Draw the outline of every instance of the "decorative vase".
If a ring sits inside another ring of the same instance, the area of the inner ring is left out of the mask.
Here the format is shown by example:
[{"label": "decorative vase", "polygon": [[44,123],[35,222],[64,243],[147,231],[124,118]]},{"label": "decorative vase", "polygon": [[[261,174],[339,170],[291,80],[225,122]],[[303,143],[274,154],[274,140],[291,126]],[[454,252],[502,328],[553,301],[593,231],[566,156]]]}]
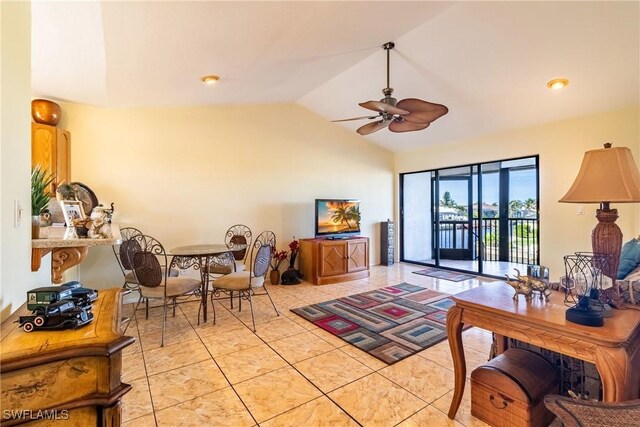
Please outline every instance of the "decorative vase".
[{"label": "decorative vase", "polygon": [[61,107],[54,102],[43,99],[34,99],[31,104],[32,116],[35,122],[52,126],[57,126],[61,118]]},{"label": "decorative vase", "polygon": [[279,270],[274,270],[272,269],[270,273],[270,282],[272,285],[276,285],[279,284],[280,280],[280,274]]},{"label": "decorative vase", "polygon": [[32,232],[32,239],[39,239],[40,235],[40,215],[33,215],[32,218],[31,228]]}]

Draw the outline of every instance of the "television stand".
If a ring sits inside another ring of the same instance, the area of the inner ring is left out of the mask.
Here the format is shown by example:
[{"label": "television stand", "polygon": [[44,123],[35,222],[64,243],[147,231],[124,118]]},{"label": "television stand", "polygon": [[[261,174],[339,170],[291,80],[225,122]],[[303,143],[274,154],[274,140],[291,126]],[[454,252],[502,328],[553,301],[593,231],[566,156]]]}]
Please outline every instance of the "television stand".
[{"label": "television stand", "polygon": [[342,240],[350,238],[350,236],[326,236],[328,237],[324,237],[328,240]]},{"label": "television stand", "polygon": [[369,238],[357,236],[331,236],[336,238],[332,239],[326,238],[300,239],[300,270],[304,275],[304,279],[316,285],[320,285],[336,283],[369,277]]}]

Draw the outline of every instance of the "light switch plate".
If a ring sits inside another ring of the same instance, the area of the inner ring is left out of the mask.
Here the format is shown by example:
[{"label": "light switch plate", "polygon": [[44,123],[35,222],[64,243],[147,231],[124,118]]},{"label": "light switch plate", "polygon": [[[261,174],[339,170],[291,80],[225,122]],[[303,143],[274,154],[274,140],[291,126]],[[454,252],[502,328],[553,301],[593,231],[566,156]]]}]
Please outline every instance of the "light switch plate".
[{"label": "light switch plate", "polygon": [[584,215],[584,207],[583,205],[579,205],[576,209],[577,215]]},{"label": "light switch plate", "polygon": [[14,200],[14,228],[15,228],[19,227],[21,222],[22,216],[22,208],[19,200],[15,199],[17,200]]}]

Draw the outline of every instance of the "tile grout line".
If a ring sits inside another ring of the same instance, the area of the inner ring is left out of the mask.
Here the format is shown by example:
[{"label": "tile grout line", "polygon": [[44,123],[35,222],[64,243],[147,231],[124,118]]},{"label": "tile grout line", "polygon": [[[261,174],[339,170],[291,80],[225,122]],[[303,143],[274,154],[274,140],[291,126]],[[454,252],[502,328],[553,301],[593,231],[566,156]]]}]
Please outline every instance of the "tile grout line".
[{"label": "tile grout line", "polygon": [[[256,333],[253,334],[281,359],[285,362],[285,366],[270,371],[252,378],[239,382],[238,384],[276,371],[287,367],[291,367],[303,378],[321,393],[321,395],[308,401],[289,409],[264,421],[272,420],[277,417],[292,411],[321,397],[325,396],[351,419],[358,425],[362,425],[341,406],[331,398],[328,394],[338,389],[368,376],[372,374],[377,373],[397,386],[401,389],[409,393],[427,405],[414,412],[408,417],[399,422],[403,422],[430,405],[441,413],[442,412],[425,401],[400,385],[383,375],[380,371],[392,365],[378,368],[373,368],[342,350],[342,347],[336,347],[330,343],[335,349],[329,350],[318,355],[294,362],[297,363],[322,355],[334,350],[339,350],[341,354],[352,359],[371,370],[371,373],[354,380],[326,393],[321,390],[315,383],[308,378],[297,368],[273,347],[270,343],[276,341],[305,333],[313,333],[313,331],[307,329],[293,320],[283,313],[280,313],[282,319],[286,319],[303,328],[305,330],[278,338],[269,342],[264,338]],[[247,411],[255,423],[259,425],[256,419],[240,396],[235,388],[214,357],[201,336],[195,328],[193,323],[190,318],[189,314],[182,310],[181,304],[177,306],[184,317],[195,334],[198,340],[205,348],[209,356],[214,362],[222,374],[226,381],[240,400]],[[154,420],[157,426],[158,421],[156,415],[156,410],[150,390],[149,372],[146,365],[145,352],[146,351],[141,342],[140,345],[142,358],[145,370],[145,376],[147,383],[154,416]],[[252,328],[234,313],[231,309],[220,303],[220,306],[227,311],[231,315],[243,326],[253,333]],[[394,279],[387,279],[386,283],[375,284],[373,288],[370,283],[367,289],[358,289],[353,291],[359,292],[377,289],[382,287],[389,286],[388,280],[407,281],[400,278]],[[288,292],[274,292],[275,296],[281,297],[282,299],[295,298],[309,305],[309,303]],[[137,317],[136,320],[136,328],[140,338],[140,330]],[[432,403],[440,399],[445,395],[451,391],[449,390],[441,396],[434,399]],[[162,373],[173,371],[173,369],[161,372],[151,375],[152,376]],[[314,334],[320,340],[326,342],[322,337]],[[273,319],[262,323],[269,323],[277,320]],[[200,395],[186,401],[186,402],[202,396]],[[269,305],[260,301],[267,307],[271,308]],[[169,406],[175,406],[185,402],[180,402],[175,405]],[[439,367],[446,368],[436,363]],[[194,364],[199,363],[202,361],[192,363]],[[334,295],[328,296],[334,298]],[[338,299],[343,296],[337,296]],[[244,329],[239,326],[238,329]],[[308,288],[313,289],[310,285]],[[188,301],[191,302],[198,302],[196,301]],[[289,304],[284,305],[289,307]],[[232,352],[226,354],[232,354]],[[367,354],[365,351],[363,354]],[[190,366],[191,364],[184,366]],[[181,367],[174,369],[180,369]]]}]

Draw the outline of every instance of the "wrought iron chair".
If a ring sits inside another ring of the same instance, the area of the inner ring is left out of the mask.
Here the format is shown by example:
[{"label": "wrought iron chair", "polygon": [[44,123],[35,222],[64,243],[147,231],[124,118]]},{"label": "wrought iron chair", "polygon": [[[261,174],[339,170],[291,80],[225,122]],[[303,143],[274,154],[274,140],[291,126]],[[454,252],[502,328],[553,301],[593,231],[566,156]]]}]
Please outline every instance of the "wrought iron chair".
[{"label": "wrought iron chair", "polygon": [[[252,232],[248,226],[241,224],[237,224],[230,227],[225,234],[225,243],[230,252],[226,254],[212,257],[209,261],[209,273],[217,276],[229,274],[246,270],[245,260],[251,246],[252,236]],[[229,291],[231,308],[233,308],[233,292]]]},{"label": "wrought iron chair", "polygon": [[[132,261],[134,253],[139,250],[139,246],[131,239],[135,236],[144,234],[139,229],[132,227],[125,227],[120,229],[122,240],[121,245],[113,245],[112,249],[122,272],[124,280],[123,288],[134,290],[138,290],[138,285],[137,280],[133,272]],[[179,271],[175,269],[170,269],[170,277],[176,277],[179,275]]]},{"label": "wrought iron chair", "polygon": [[139,287],[140,297],[134,310],[134,318],[141,300],[146,299],[146,316],[148,320],[148,299],[163,299],[163,319],[161,345],[163,347],[166,324],[167,300],[171,300],[173,304],[173,315],[175,316],[176,301],[178,297],[195,295],[199,293],[202,285],[201,281],[192,278],[180,277],[172,277],[166,272],[170,271],[168,263],[168,257],[164,248],[157,240],[150,236],[140,234],[132,237],[133,246],[137,248],[131,259],[131,264]]},{"label": "wrought iron chair", "polygon": [[251,246],[252,236],[252,231],[245,225],[241,224],[237,224],[230,227],[227,231],[225,237],[225,244],[229,249],[233,256],[233,262],[229,263],[226,257],[213,258],[209,271],[212,274],[226,275],[235,272],[246,271],[245,260]]},{"label": "wrought iron chair", "polygon": [[132,227],[125,227],[120,229],[120,232],[122,239],[121,245],[113,245],[112,249],[124,278],[123,288],[133,289],[137,289],[138,285],[132,268],[131,261],[133,254],[137,250],[131,240],[133,236],[143,234],[139,229]]},{"label": "wrought iron chair", "polygon": [[[240,300],[244,299],[249,301],[251,311],[253,327],[253,331],[256,331],[254,314],[252,302],[252,296],[263,295],[267,295],[278,317],[279,313],[267,289],[264,285],[272,254],[276,246],[276,238],[274,233],[270,231],[263,231],[256,239],[252,246],[249,266],[249,270],[231,273],[220,277],[213,280],[211,297],[212,303],[220,297],[222,293],[233,292],[238,292]],[[264,289],[264,293],[258,294],[254,292],[260,288]],[[216,319],[214,307],[214,324]]]}]

